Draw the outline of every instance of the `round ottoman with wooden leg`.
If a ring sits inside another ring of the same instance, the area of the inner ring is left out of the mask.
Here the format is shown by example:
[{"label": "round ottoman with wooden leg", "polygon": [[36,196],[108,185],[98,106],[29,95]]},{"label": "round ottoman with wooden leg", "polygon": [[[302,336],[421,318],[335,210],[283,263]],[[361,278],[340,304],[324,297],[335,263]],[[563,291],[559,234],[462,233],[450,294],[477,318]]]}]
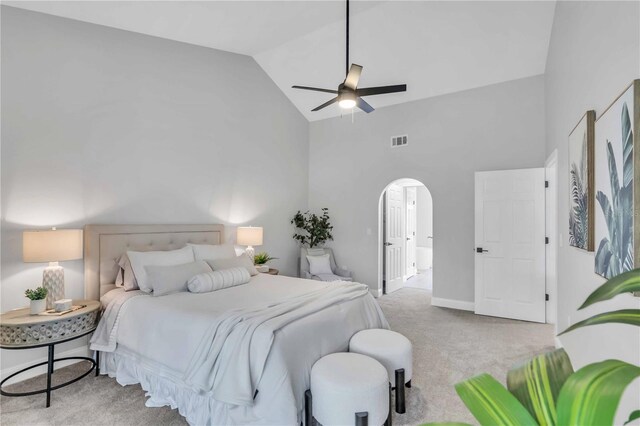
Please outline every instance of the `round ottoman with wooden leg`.
[{"label": "round ottoman with wooden leg", "polygon": [[379,426],[385,424],[390,414],[389,409],[389,385],[386,369],[374,359],[360,354],[350,353],[335,353],[323,357],[314,364],[311,371],[311,388],[306,395],[306,425],[314,424],[311,415],[316,421],[324,426],[346,425]]},{"label": "round ottoman with wooden leg", "polygon": [[366,355],[375,359],[381,363],[386,369],[388,373],[388,379],[392,386],[396,392],[396,413],[406,413],[405,400],[405,392],[404,387],[411,387],[412,369],[412,344],[406,337],[394,331],[383,329],[369,329],[358,332],[351,338],[349,346],[350,352]]}]

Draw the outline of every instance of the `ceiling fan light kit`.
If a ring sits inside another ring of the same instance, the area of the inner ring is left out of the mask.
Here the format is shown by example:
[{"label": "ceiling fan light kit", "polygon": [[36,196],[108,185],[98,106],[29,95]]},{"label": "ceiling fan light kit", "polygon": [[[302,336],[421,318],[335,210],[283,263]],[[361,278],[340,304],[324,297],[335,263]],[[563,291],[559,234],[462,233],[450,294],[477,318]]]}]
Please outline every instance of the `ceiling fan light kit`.
[{"label": "ceiling fan light kit", "polygon": [[374,111],[374,108],[361,98],[364,96],[369,96],[402,92],[406,92],[406,84],[365,88],[358,89],[358,84],[362,71],[363,67],[357,64],[350,64],[349,59],[349,0],[346,0],[346,68],[347,70],[345,80],[339,85],[337,90],[326,89],[306,86],[301,86],[295,85],[291,87],[297,89],[321,92],[335,94],[334,98],[315,108],[311,111],[318,111],[337,102],[340,107],[344,109],[351,109],[357,107],[367,113]]}]

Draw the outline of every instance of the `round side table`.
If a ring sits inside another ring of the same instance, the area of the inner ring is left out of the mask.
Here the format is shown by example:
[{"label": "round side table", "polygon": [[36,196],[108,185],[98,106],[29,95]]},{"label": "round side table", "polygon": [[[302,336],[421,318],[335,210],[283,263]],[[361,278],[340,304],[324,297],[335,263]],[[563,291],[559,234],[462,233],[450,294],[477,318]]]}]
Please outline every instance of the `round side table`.
[{"label": "round side table", "polygon": [[[77,381],[88,375],[95,369],[97,376],[99,372],[99,354],[96,350],[96,360],[88,357],[67,357],[54,359],[54,348],[56,344],[73,340],[92,333],[97,328],[101,306],[100,301],[90,300],[73,300],[73,306],[84,305],[81,309],[60,316],[30,315],[30,308],[15,309],[0,315],[0,348],[16,350],[48,347],[48,360],[23,369],[10,375],[0,382],[0,394],[11,397],[28,396],[42,393],[46,393],[46,407],[50,406],[51,391],[64,387]],[[47,364],[47,384],[46,388],[28,392],[17,393],[4,391],[1,386],[8,380],[24,372]],[[91,368],[80,376],[61,384],[55,386],[51,386],[51,379],[54,369],[54,363],[66,360],[86,360],[91,362]]]}]

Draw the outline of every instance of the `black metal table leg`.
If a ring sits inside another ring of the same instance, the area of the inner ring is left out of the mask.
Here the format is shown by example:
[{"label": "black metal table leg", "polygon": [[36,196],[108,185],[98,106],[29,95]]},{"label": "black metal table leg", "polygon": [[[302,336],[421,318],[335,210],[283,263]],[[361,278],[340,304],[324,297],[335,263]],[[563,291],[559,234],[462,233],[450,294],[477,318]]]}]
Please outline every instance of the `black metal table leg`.
[{"label": "black metal table leg", "polygon": [[313,426],[313,418],[312,397],[311,390],[307,390],[306,392],[305,390],[305,426]]},{"label": "black metal table leg", "polygon": [[368,426],[368,412],[357,412],[359,413],[355,413],[355,425],[358,426]]},{"label": "black metal table leg", "polygon": [[411,380],[409,380],[406,384],[405,386],[408,388],[411,388]]},{"label": "black metal table leg", "polygon": [[396,394],[396,413],[402,414],[406,412],[405,403],[405,380],[404,369],[396,369],[395,372],[395,380],[396,388],[395,386]]},{"label": "black metal table leg", "polygon": [[48,353],[47,372],[47,376],[46,399],[46,407],[48,408],[50,407],[51,385],[51,381],[53,372],[54,362],[54,345],[48,345]]},{"label": "black metal table leg", "polygon": [[95,376],[98,377],[100,373],[100,351],[96,350],[95,352],[96,358],[96,369]]}]

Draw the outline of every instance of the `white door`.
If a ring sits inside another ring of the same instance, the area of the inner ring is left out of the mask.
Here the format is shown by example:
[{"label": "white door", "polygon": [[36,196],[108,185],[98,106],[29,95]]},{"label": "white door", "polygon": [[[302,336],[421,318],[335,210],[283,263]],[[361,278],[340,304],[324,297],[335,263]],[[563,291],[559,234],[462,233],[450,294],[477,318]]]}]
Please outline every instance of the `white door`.
[{"label": "white door", "polygon": [[475,180],[475,312],[479,314],[539,322],[545,322],[545,172],[543,168],[485,172],[476,172]]},{"label": "white door", "polygon": [[417,187],[405,187],[406,233],[405,253],[406,263],[406,278],[409,278],[417,273],[416,262],[416,240],[417,212],[416,208],[417,192]]},{"label": "white door", "polygon": [[404,264],[404,239],[403,188],[397,185],[390,185],[385,193],[385,272],[386,292],[390,293],[397,290],[402,287],[403,282]]}]

